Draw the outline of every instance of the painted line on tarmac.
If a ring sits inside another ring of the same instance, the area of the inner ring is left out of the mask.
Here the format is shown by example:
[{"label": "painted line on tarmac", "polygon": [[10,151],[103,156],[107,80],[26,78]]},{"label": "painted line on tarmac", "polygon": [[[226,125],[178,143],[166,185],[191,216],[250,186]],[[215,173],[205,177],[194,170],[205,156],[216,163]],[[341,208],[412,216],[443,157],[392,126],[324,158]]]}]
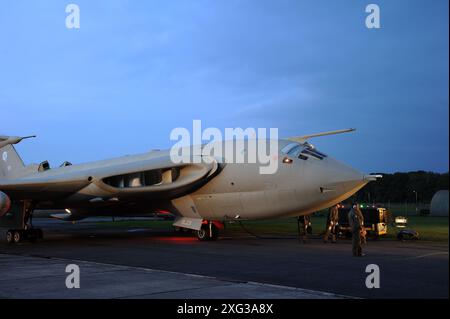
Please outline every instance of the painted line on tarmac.
[{"label": "painted line on tarmac", "polygon": [[408,259],[419,259],[433,256],[440,255],[449,255],[449,253],[447,252],[437,252],[433,253],[430,253],[417,256],[405,258]]}]

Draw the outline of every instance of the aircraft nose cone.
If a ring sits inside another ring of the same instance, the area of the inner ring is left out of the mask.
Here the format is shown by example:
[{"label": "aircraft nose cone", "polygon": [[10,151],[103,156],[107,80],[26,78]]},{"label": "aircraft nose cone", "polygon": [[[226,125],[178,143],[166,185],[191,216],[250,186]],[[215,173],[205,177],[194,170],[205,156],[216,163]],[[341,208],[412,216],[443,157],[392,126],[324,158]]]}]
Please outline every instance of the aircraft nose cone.
[{"label": "aircraft nose cone", "polygon": [[361,172],[345,164],[331,158],[328,167],[328,175],[330,179],[330,182],[340,182],[355,181],[359,181],[364,182],[364,174]]},{"label": "aircraft nose cone", "polygon": [[328,185],[325,186],[335,190],[339,193],[345,193],[362,187],[368,182],[365,178],[363,173],[349,166],[334,159],[329,158],[328,169]]}]

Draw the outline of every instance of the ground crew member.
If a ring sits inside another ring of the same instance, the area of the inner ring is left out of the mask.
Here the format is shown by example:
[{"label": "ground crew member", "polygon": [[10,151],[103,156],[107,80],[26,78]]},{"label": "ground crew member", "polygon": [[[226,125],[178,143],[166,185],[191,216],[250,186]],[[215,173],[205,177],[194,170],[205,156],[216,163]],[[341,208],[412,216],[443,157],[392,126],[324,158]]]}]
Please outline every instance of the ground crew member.
[{"label": "ground crew member", "polygon": [[301,216],[298,216],[298,222],[299,240],[300,240],[304,243],[306,243],[306,241],[308,233],[311,233],[311,220],[310,215],[305,215]]},{"label": "ground crew member", "polygon": [[358,203],[354,203],[348,214],[349,225],[350,225],[352,232],[352,248],[353,256],[358,257],[365,256],[362,253],[362,243],[365,242],[364,218],[360,209]]},{"label": "ground crew member", "polygon": [[367,242],[366,241],[366,236],[367,234],[366,229],[364,226],[364,217],[360,208],[359,203],[358,205],[357,203],[355,212],[356,212],[361,221],[361,230],[360,234],[361,240],[361,242],[364,246]]},{"label": "ground crew member", "polygon": [[325,234],[323,239],[324,243],[327,243],[331,234],[331,239],[333,243],[336,243],[337,236],[336,231],[337,231],[336,227],[338,223],[339,217],[339,213],[338,208],[339,210],[339,204],[337,204],[329,208],[327,221],[326,230]]}]

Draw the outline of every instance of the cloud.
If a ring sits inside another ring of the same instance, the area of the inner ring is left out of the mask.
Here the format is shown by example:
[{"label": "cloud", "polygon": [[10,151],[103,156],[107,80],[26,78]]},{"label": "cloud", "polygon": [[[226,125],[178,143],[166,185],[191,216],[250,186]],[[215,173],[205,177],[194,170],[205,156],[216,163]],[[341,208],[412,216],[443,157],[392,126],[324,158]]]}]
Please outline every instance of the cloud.
[{"label": "cloud", "polygon": [[[448,170],[448,1],[378,1],[382,11],[382,30],[367,30],[364,25],[366,2],[294,1],[171,1],[167,2],[83,1],[78,2],[81,9],[81,30],[74,32],[64,29],[65,1],[40,2],[16,1],[3,6],[0,15],[0,36],[3,40],[0,50],[0,111],[9,119],[2,122],[2,133],[19,132],[36,132],[45,137],[50,158],[60,161],[67,159],[64,153],[72,155],[75,162],[169,146],[169,131],[176,126],[190,127],[193,119],[201,119],[207,126],[226,127],[243,126],[279,127],[282,137],[357,126],[357,133],[345,137],[333,137],[317,140],[318,146],[366,171],[386,171],[407,169]],[[81,141],[93,136],[104,147],[91,153]],[[26,157],[39,162],[40,152],[24,149]],[[429,145],[431,156],[423,157],[423,145]],[[110,139],[111,132],[117,133],[113,143]],[[353,157],[355,148],[361,153]]]}]

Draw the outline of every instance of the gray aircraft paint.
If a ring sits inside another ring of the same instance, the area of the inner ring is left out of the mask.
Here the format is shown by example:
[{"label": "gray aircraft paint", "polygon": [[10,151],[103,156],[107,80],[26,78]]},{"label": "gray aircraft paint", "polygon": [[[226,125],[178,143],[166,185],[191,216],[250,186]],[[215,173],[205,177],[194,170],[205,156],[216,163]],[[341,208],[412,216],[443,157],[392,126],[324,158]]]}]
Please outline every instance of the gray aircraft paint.
[{"label": "gray aircraft paint", "polygon": [[[33,164],[25,166],[11,144],[19,143],[23,138],[0,137],[0,155],[5,151],[7,159],[0,158],[0,191],[8,195],[12,201],[29,200],[36,202],[36,208],[51,209],[69,209],[71,213],[70,220],[99,215],[141,215],[156,209],[167,209],[178,216],[175,225],[199,230],[202,220],[260,219],[303,215],[331,206],[349,197],[377,176],[366,175],[328,156],[321,159],[308,155],[307,161],[284,154],[281,150],[295,140],[303,144],[302,148],[306,147],[307,139],[313,137],[347,132],[351,129],[304,136],[289,140],[281,139],[278,143],[278,171],[274,174],[260,174],[258,163],[232,163],[231,159],[210,158],[209,163],[184,163],[174,164],[170,161],[169,150],[158,151],[83,164],[66,166],[43,170],[41,165]],[[162,170],[161,181],[147,185],[148,176],[143,172],[153,172]],[[290,158],[292,163],[284,163],[283,158]],[[127,182],[129,187],[123,187]]]}]

